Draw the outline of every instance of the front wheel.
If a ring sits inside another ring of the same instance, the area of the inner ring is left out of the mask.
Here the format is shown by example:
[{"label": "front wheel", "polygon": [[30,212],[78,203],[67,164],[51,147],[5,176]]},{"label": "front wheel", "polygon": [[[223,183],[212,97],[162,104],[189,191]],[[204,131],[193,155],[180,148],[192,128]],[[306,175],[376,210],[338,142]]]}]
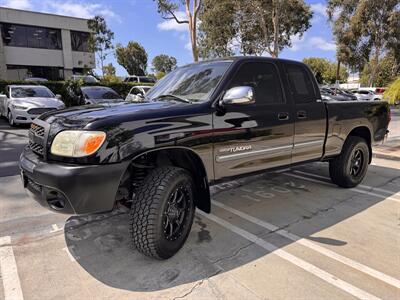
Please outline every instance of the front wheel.
[{"label": "front wheel", "polygon": [[354,136],[350,136],[345,142],[341,154],[329,162],[329,170],[332,181],[334,183],[341,187],[350,188],[357,186],[363,179],[367,171],[370,157],[369,148],[364,138]]},{"label": "front wheel", "polygon": [[137,250],[147,256],[159,259],[166,259],[171,257],[178,252],[185,242],[190,232],[193,221],[195,209],[194,198],[194,186],[193,181],[189,173],[185,170],[180,168],[168,166],[154,169],[148,174],[137,190],[132,205],[130,215],[130,228],[132,241]]},{"label": "front wheel", "polygon": [[10,110],[8,110],[7,118],[8,118],[9,125],[12,127],[16,126],[15,125],[14,119]]}]

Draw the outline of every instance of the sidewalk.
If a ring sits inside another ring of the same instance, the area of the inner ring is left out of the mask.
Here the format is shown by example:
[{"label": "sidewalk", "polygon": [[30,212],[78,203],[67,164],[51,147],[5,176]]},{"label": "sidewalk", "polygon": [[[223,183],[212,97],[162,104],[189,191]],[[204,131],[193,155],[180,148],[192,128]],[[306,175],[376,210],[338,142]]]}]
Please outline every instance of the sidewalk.
[{"label": "sidewalk", "polygon": [[396,138],[387,141],[382,145],[375,146],[373,149],[373,157],[388,159],[399,161],[400,161],[400,138]]}]

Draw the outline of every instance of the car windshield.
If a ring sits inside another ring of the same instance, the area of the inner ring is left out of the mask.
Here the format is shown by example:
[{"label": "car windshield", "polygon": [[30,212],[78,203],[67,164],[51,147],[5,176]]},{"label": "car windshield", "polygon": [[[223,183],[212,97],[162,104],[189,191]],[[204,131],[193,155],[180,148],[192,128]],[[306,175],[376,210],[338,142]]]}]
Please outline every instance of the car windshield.
[{"label": "car windshield", "polygon": [[54,95],[48,88],[44,87],[12,87],[11,90],[11,94],[12,98],[17,98],[36,97],[47,98],[51,98],[55,97]]},{"label": "car windshield", "polygon": [[139,79],[141,83],[153,83],[156,81],[152,78],[143,76],[139,76]]},{"label": "car windshield", "polygon": [[189,100],[195,102],[202,102],[206,101],[214,90],[228,68],[232,62],[230,61],[220,61],[218,62],[206,62],[194,64],[178,68],[167,75],[156,84],[146,95],[146,99],[150,100],[154,100],[163,95],[173,95],[173,96]]},{"label": "car windshield", "polygon": [[119,95],[113,90],[109,88],[104,88],[95,87],[91,88],[83,88],[82,91],[86,99],[121,99],[121,96]]}]

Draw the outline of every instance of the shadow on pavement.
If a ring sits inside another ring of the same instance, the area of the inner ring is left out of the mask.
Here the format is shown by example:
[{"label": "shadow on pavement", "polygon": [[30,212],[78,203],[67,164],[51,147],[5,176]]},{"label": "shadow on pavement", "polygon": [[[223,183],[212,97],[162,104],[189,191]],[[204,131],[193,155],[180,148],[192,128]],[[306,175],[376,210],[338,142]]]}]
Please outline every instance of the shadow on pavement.
[{"label": "shadow on pavement", "polygon": [[[130,291],[157,291],[200,280],[234,269],[268,255],[267,251],[236,235],[197,213],[188,241],[178,254],[166,261],[160,261],[148,258],[139,253],[130,245],[129,228],[129,216],[127,212],[117,210],[112,213],[69,218],[65,227],[65,240],[70,251],[82,268],[99,281],[109,286]],[[344,240],[338,240],[326,237],[312,237],[310,236],[354,216],[386,199],[357,194],[349,190],[298,180],[282,174],[267,173],[255,178],[250,177],[237,185],[213,194],[213,201],[217,201],[282,228],[293,226],[298,236],[311,240],[317,243],[340,247],[348,243]],[[250,223],[213,205],[213,214],[266,240],[271,238],[273,244],[280,248],[284,247],[294,242],[281,237],[274,237],[274,233]],[[244,198],[245,190],[261,190],[266,188],[264,195],[273,188],[282,192],[277,196],[258,203]],[[398,170],[375,166],[372,174],[397,174]],[[400,190],[400,177],[390,177],[398,182],[393,187],[393,195]]]}]

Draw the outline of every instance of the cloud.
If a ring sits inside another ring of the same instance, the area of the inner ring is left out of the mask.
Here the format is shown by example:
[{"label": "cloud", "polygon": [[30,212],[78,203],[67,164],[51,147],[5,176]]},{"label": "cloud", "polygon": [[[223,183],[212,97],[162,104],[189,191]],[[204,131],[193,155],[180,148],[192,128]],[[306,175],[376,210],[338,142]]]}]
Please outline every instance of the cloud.
[{"label": "cloud", "polygon": [[315,3],[310,5],[311,9],[314,13],[315,15],[318,14],[324,17],[327,17],[327,15],[326,11],[327,7],[325,4],[321,3]]},{"label": "cloud", "polygon": [[310,37],[306,34],[305,34],[301,37],[298,35],[293,36],[292,39],[292,46],[289,50],[294,52],[308,50],[334,51],[336,51],[336,45],[333,41],[329,41],[323,38],[324,37],[314,36]]},{"label": "cloud", "polygon": [[0,6],[17,9],[27,10],[32,8],[32,4],[31,4],[30,0],[3,0],[5,1],[0,1]]},{"label": "cloud", "polygon": [[[165,20],[160,23],[157,24],[157,28],[164,31],[181,31],[179,32],[187,31],[188,29],[188,25],[185,23],[181,24],[177,23],[174,19],[169,19],[171,20]],[[179,11],[175,13],[175,14],[179,21],[180,20],[185,20],[187,19],[186,14],[185,12]]]},{"label": "cloud", "polygon": [[119,22],[121,21],[120,17],[108,7],[101,4],[93,3],[88,3],[68,1],[64,2],[65,1],[46,1],[44,4],[44,9],[45,11],[57,14],[70,16],[84,18],[91,18],[96,15],[100,15],[108,19],[113,19]]},{"label": "cloud", "polygon": [[330,41],[326,41],[324,38],[320,37],[311,37],[310,39],[309,37],[308,44],[312,47],[310,48],[314,48],[325,51],[336,51],[336,45],[334,42]]}]

